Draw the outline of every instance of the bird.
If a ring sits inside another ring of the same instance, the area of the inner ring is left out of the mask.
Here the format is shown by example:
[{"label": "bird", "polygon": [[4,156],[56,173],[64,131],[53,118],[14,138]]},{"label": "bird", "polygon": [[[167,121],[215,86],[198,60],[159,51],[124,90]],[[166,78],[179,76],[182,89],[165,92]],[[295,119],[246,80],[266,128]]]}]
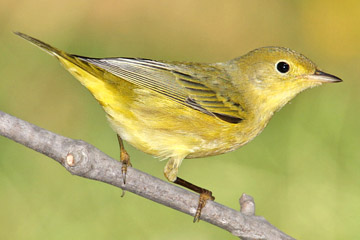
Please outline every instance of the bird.
[{"label": "bird", "polygon": [[141,151],[162,159],[169,159],[163,171],[166,179],[196,192],[200,194],[194,222],[200,221],[201,213],[207,202],[215,200],[212,192],[178,177],[178,170],[183,160],[218,155],[238,149],[259,135],[266,126],[273,115],[298,94],[307,89],[326,83],[342,82],[340,78],[322,71],[309,59],[296,51],[283,47],[260,47],[241,56],[224,62],[202,63],[171,61],[162,61],[140,58],[113,57],[107,58],[95,58],[69,54],[37,39],[23,33],[14,33],[27,40],[58,59],[64,67],[88,89],[103,108],[110,123],[117,136],[120,147],[123,180],[125,185],[127,168],[131,166],[130,157],[124,147],[123,139]]}]

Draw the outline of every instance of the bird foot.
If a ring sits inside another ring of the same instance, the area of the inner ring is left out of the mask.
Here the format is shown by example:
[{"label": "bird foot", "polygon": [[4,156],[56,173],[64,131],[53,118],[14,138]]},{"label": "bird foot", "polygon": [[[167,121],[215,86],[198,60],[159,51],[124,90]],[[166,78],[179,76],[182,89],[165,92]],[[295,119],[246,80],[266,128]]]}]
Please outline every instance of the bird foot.
[{"label": "bird foot", "polygon": [[204,189],[203,190],[202,194],[201,192],[200,194],[198,206],[195,214],[193,222],[199,222],[201,214],[202,209],[204,208],[208,200],[215,200],[215,198],[216,197],[212,196],[212,192],[208,190]]}]

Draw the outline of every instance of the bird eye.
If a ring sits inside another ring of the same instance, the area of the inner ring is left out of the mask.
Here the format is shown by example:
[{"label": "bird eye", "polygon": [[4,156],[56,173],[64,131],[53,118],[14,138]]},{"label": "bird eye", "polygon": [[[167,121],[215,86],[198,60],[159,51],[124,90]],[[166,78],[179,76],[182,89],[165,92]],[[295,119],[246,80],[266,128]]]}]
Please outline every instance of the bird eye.
[{"label": "bird eye", "polygon": [[276,68],[279,72],[285,74],[283,73],[287,73],[290,69],[290,65],[286,62],[282,60],[278,62],[277,61]]}]

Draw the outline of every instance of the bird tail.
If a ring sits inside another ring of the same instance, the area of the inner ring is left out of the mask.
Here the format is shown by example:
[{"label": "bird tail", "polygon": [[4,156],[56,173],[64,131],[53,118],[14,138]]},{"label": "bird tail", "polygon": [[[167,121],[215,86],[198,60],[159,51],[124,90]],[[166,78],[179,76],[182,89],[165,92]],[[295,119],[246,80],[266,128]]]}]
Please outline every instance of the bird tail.
[{"label": "bird tail", "polygon": [[69,58],[68,54],[52,46],[37,39],[23,33],[19,32],[15,32],[13,33],[21,37],[35,45],[39,47],[43,50],[51,55],[58,57],[61,57],[67,59]]},{"label": "bird tail", "polygon": [[44,42],[25,34],[20,32],[13,32],[17,35],[23,38],[38,47],[43,50],[47,53],[51,55],[56,57],[62,64],[65,68],[73,74],[75,69],[81,70],[81,69],[93,75],[97,75],[98,71],[94,70],[97,69],[92,65],[88,64],[88,63],[83,61],[76,56],[71,54],[69,54],[50,45]]},{"label": "bird tail", "polygon": [[[122,96],[118,94],[118,90],[117,86],[121,85],[122,86],[129,83],[107,72],[103,69],[91,63],[81,60],[86,57],[82,57],[75,55],[69,54],[50,45],[27,35],[19,32],[14,33],[35,45],[39,47],[43,50],[51,55],[55,56],[61,63],[65,69],[66,69],[86,87],[94,96],[99,102],[102,106],[106,106],[110,104],[118,105],[119,99]],[[123,87],[123,89],[131,89],[128,85],[127,87]],[[112,84],[109,84],[109,82],[116,82],[116,85]]]},{"label": "bird tail", "polygon": [[56,57],[62,64],[65,69],[66,69],[82,83],[86,87],[95,95],[96,92],[100,92],[95,87],[99,85],[103,85],[103,80],[104,70],[90,63],[83,61],[79,57],[75,55],[69,54],[37,39],[20,32],[13,32],[17,35],[32,43],[51,55]]}]

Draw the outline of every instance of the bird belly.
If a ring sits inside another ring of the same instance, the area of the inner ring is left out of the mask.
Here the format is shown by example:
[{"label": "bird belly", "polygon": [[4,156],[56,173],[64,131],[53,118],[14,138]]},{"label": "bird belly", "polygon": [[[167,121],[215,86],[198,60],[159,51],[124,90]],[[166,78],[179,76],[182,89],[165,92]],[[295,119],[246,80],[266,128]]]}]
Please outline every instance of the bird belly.
[{"label": "bird belly", "polygon": [[248,141],[245,135],[242,136],[238,131],[239,125],[228,123],[213,116],[208,115],[183,105],[172,100],[153,91],[143,88],[135,88],[131,97],[126,98],[118,101],[118,107],[112,105],[108,105],[104,107],[113,128],[121,137],[135,147],[144,152],[164,159],[171,158],[195,158],[221,154],[236,149]]}]

